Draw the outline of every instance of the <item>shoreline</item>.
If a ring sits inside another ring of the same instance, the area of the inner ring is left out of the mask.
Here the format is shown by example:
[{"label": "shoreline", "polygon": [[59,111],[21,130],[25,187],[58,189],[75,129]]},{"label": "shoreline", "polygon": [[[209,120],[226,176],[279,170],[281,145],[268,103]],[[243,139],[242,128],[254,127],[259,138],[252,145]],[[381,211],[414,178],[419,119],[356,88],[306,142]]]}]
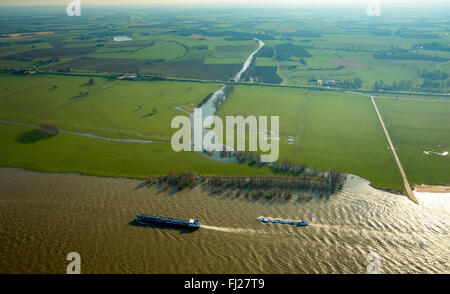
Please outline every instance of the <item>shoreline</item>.
[{"label": "shoreline", "polygon": [[[71,175],[85,177],[93,177],[102,179],[133,180],[145,182],[148,176],[138,177],[128,177],[109,175],[103,175],[87,173],[75,172],[69,172],[71,171],[63,172],[64,171],[58,172],[45,171],[41,170],[21,167],[0,166],[0,170],[19,170],[32,173],[37,173],[53,175]],[[382,188],[371,185],[373,184],[369,180],[358,175],[347,173],[342,173],[348,177],[356,177],[367,181],[370,187],[379,191],[386,192],[397,196],[401,196],[408,197],[402,193],[405,191],[386,188]],[[240,177],[239,175],[230,177]],[[203,175],[208,177],[208,174]],[[159,176],[164,176],[163,174]]]},{"label": "shoreline", "polygon": [[387,192],[391,194],[397,195],[399,196],[403,196],[407,197],[408,196],[404,194],[405,192],[405,191],[388,188],[384,188],[375,186],[370,182],[370,180],[360,177],[362,176],[354,175],[356,176],[366,180],[369,181],[369,186],[377,190]]},{"label": "shoreline", "polygon": [[419,185],[414,185],[414,191],[416,191],[422,193],[434,193],[439,194],[446,193],[450,193],[450,185],[433,185],[421,184]]}]

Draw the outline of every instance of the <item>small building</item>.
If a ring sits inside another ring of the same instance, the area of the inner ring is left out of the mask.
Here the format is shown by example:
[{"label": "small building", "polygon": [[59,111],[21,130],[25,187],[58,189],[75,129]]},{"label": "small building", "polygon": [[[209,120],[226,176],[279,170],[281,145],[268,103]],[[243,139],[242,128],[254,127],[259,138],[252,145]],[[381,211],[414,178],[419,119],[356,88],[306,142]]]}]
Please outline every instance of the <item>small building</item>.
[{"label": "small building", "polygon": [[118,77],[118,79],[125,80],[134,80],[138,78],[138,75],[136,74],[125,74],[123,75]]}]

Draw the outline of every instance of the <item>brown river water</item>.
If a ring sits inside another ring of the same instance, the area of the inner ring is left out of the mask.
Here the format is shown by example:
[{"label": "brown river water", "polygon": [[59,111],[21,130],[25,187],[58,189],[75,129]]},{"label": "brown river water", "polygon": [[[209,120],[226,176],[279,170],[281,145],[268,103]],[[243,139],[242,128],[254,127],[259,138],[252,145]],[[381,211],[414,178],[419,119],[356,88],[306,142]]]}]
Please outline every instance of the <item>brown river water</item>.
[{"label": "brown river water", "polygon": [[[198,188],[192,190],[173,193],[145,187],[138,180],[89,177],[70,174],[43,174],[8,168],[0,170],[0,273],[65,273],[68,262],[65,258],[69,252],[78,252],[81,257],[81,273],[365,273],[369,262],[366,257],[369,252],[374,252],[381,256],[381,273],[450,273],[449,252],[449,211],[414,204],[405,197],[373,189],[366,180],[349,175],[343,190],[326,200],[314,200],[302,204],[293,199],[286,202],[249,201],[242,196],[238,198],[206,194]],[[194,232],[177,229],[136,226],[133,221],[138,212],[172,217],[200,219],[202,227]],[[258,216],[288,219],[305,219],[311,224],[307,227],[296,227],[278,224],[264,224],[257,221]]]}]

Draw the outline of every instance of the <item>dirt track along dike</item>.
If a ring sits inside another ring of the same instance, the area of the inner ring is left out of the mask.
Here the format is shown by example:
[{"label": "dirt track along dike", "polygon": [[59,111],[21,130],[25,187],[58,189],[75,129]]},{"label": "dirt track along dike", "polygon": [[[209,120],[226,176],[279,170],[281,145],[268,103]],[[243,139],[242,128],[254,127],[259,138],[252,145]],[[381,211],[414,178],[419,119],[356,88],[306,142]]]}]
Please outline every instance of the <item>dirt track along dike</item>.
[{"label": "dirt track along dike", "polygon": [[371,96],[371,100],[381,124],[389,144],[391,150],[394,156],[394,158],[400,171],[403,181],[406,192],[409,199],[417,204],[419,204],[412,190],[399,158],[396,152],[396,150],[393,144],[387,129],[380,113],[374,99],[374,96]]}]

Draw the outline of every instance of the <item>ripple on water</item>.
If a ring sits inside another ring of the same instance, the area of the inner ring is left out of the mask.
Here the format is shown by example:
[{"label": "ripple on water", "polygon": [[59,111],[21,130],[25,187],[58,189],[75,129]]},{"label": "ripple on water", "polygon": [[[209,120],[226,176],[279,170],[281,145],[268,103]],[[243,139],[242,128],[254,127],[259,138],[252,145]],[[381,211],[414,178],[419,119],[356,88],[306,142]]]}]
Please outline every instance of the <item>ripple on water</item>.
[{"label": "ripple on water", "polygon": [[[65,256],[68,252],[77,251],[84,257],[83,271],[95,273],[300,273],[365,273],[367,264],[366,254],[373,251],[381,255],[383,272],[396,273],[449,272],[449,242],[448,233],[449,213],[431,208],[421,208],[404,197],[373,189],[365,180],[355,177],[348,179],[343,190],[326,201],[313,201],[294,205],[294,201],[283,204],[246,201],[242,196],[237,199],[208,195],[197,188],[173,194],[153,188],[138,188],[141,182],[132,180],[89,177],[70,175],[34,173],[15,169],[0,169],[0,219],[2,224],[0,238],[0,254],[7,257],[2,261],[0,272],[30,272],[63,273],[67,265]],[[194,232],[164,228],[149,228],[133,225],[136,213],[147,213],[165,216],[201,219],[202,227]],[[275,218],[304,219],[310,222],[310,226],[302,227],[259,223],[256,218],[262,215]]]}]

